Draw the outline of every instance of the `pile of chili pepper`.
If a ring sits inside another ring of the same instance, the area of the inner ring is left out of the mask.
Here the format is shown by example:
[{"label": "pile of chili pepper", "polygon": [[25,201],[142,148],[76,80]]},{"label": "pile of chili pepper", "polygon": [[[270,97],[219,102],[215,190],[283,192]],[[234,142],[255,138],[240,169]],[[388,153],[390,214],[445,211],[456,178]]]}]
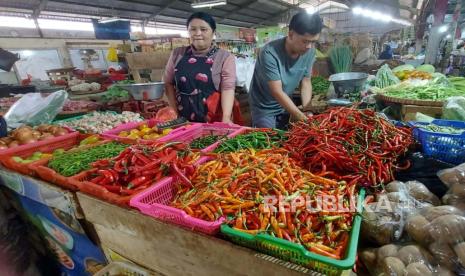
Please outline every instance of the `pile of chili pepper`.
[{"label": "pile of chili pepper", "polygon": [[51,159],[48,163],[48,167],[54,170],[60,174],[67,177],[75,175],[91,168],[91,163],[103,159],[111,158],[116,156],[129,146],[129,145],[113,142],[107,143],[84,149],[67,151],[56,151]]},{"label": "pile of chili pepper", "polygon": [[221,135],[212,135],[205,136],[194,139],[190,144],[190,147],[193,149],[202,149],[206,148],[211,145],[222,139],[226,137],[227,136]]},{"label": "pile of chili pepper", "polygon": [[259,129],[253,129],[248,132],[244,134],[238,135],[221,143],[215,151],[217,153],[234,152],[249,148],[258,149],[267,149],[277,147],[281,147],[285,140],[286,140],[286,136],[284,131],[276,129],[270,129],[262,128],[264,129],[257,128]]},{"label": "pile of chili pepper", "polygon": [[324,175],[334,179],[343,179],[352,184],[357,184],[367,187],[378,187],[393,180],[395,169],[405,169],[409,167],[409,162],[401,166],[397,163],[399,158],[404,155],[413,142],[410,128],[396,127],[390,122],[376,115],[374,111],[369,109],[361,110],[343,107],[331,109],[319,115],[311,117],[308,121],[295,123],[289,132],[289,136],[285,147],[293,152],[293,157],[302,162],[303,166],[310,171]]},{"label": "pile of chili pepper", "polygon": [[165,176],[170,174],[173,167],[179,170],[188,168],[193,171],[193,163],[200,157],[200,153],[190,153],[186,144],[176,143],[165,143],[156,142],[148,144],[140,144],[134,145],[124,150],[121,154],[114,158],[110,159],[100,160],[92,164],[93,169],[90,174],[90,181],[103,187],[109,191],[121,195],[131,195],[139,191],[144,189],[160,180]]},{"label": "pile of chili pepper", "polygon": [[178,192],[171,205],[183,210],[191,216],[209,221],[214,221],[223,216],[228,217],[228,224],[236,230],[252,234],[262,233],[303,245],[310,251],[337,259],[343,258],[345,252],[352,223],[355,208],[351,210],[334,212],[326,211],[320,212],[309,209],[307,203],[295,204],[296,209],[279,208],[279,203],[270,206],[268,200],[271,196],[282,202],[294,203],[298,200],[309,200],[310,205],[315,206],[318,197],[333,196],[340,199],[341,206],[348,207],[352,202],[348,200],[355,193],[355,186],[350,187],[345,181],[339,182],[316,175],[299,167],[286,150],[281,148],[257,151],[250,149],[234,153],[221,154],[215,159],[199,166],[194,173],[178,181]]}]

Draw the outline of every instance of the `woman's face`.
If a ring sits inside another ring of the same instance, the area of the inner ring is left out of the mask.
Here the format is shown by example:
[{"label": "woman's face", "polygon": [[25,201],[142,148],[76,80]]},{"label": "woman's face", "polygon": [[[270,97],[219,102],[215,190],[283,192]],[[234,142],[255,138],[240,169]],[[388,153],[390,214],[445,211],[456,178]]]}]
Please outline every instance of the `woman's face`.
[{"label": "woman's face", "polygon": [[192,44],[196,50],[203,50],[207,49],[211,46],[213,38],[213,31],[209,24],[205,21],[197,18],[192,20],[189,24],[188,29],[190,39]]}]

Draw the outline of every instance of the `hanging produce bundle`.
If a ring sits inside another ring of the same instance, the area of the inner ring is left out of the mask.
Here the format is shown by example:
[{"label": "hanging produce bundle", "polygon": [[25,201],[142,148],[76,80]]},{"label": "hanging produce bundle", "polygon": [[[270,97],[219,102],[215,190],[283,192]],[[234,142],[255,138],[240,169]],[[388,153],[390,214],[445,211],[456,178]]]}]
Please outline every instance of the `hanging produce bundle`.
[{"label": "hanging produce bundle", "polygon": [[233,152],[241,150],[250,148],[257,149],[267,149],[275,147],[281,147],[286,138],[285,137],[285,132],[281,130],[275,129],[254,129],[248,133],[242,134],[235,137],[227,140],[220,144],[215,151],[217,153]]},{"label": "hanging produce bundle", "polygon": [[413,141],[410,129],[396,127],[389,122],[379,117],[371,110],[359,110],[352,108],[333,108],[322,114],[312,117],[306,122],[299,122],[293,125],[289,133],[289,137],[285,147],[291,151],[296,159],[301,161],[305,168],[311,171],[337,179],[343,179],[351,183],[356,183],[367,188],[388,183],[394,179],[393,171],[398,168],[397,160],[406,152]]},{"label": "hanging produce bundle", "polygon": [[400,81],[393,73],[387,64],[384,64],[378,71],[376,75],[375,83],[374,83],[376,87],[380,88],[384,88],[393,85],[400,83]]},{"label": "hanging produce bundle", "polygon": [[340,45],[338,46],[334,46],[334,47],[330,49],[329,56],[332,65],[335,72],[336,73],[350,72],[352,67],[353,57],[352,51],[350,47],[351,46],[344,45]]},{"label": "hanging produce bundle", "polygon": [[[228,217],[228,224],[234,229],[251,234],[266,233],[304,246],[310,251],[336,259],[340,259],[344,256],[352,223],[354,210],[349,207],[355,206],[353,199],[355,186],[351,186],[344,182],[339,182],[316,175],[298,166],[296,162],[289,157],[289,152],[282,148],[257,151],[251,149],[233,153],[221,154],[215,159],[201,165],[191,174],[180,178],[178,192],[171,206],[184,210],[190,216],[209,221],[214,221],[223,216]],[[336,210],[321,212],[316,211],[304,204],[295,204],[295,212],[287,211],[282,208],[278,208],[279,204],[273,205],[264,199],[269,197],[279,198],[281,195],[290,205],[299,199],[305,200],[309,198],[316,206],[316,199],[328,197],[343,199],[342,205],[347,210]]]},{"label": "hanging produce bundle", "polygon": [[134,145],[126,149],[117,156],[111,159],[100,160],[92,164],[93,169],[90,173],[90,182],[94,183],[103,187],[109,191],[115,193],[122,195],[131,195],[146,188],[166,176],[170,174],[172,167],[179,169],[189,165],[189,170],[193,170],[192,163],[196,161],[201,156],[198,154],[190,154],[186,144],[178,143],[166,143],[154,142],[154,143],[143,145],[142,144]]}]

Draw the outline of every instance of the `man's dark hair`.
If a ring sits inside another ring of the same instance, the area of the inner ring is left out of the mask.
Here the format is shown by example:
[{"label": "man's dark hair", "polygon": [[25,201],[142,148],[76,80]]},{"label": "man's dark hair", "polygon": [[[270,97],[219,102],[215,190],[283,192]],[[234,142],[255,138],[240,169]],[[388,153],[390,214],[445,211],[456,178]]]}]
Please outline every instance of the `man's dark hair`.
[{"label": "man's dark hair", "polygon": [[216,23],[214,19],[210,14],[203,12],[195,12],[197,13],[193,13],[188,19],[186,25],[188,27],[190,23],[193,19],[200,19],[208,23],[208,24],[212,29],[214,32],[216,29]]},{"label": "man's dark hair", "polygon": [[321,18],[318,13],[313,14],[309,14],[305,11],[303,11],[298,13],[293,16],[290,22],[289,29],[301,35],[307,34],[314,35],[321,33],[323,27],[323,23]]}]

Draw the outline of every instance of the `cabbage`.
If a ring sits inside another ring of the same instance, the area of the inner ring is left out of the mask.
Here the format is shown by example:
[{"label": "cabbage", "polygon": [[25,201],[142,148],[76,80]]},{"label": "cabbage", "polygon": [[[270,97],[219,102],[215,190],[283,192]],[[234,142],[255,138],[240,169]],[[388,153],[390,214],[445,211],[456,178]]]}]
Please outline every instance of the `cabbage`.
[{"label": "cabbage", "polygon": [[432,74],[435,73],[435,69],[434,66],[433,66],[429,64],[423,64],[425,65],[421,65],[416,68],[417,71],[420,71],[430,73]]},{"label": "cabbage", "polygon": [[416,68],[412,65],[406,64],[405,65],[401,65],[396,67],[393,69],[392,70],[393,73],[404,71],[412,71]]}]

